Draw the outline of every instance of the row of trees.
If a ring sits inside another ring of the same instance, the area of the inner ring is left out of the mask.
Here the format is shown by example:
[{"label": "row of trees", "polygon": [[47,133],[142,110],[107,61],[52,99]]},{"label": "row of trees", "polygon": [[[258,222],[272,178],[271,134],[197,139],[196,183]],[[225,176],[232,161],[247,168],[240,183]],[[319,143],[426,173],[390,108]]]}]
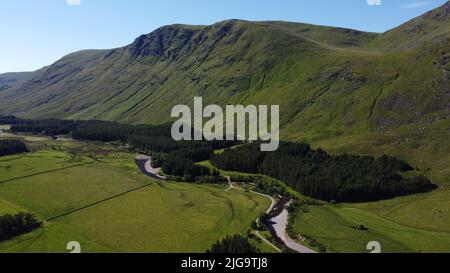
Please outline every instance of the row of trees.
[{"label": "row of trees", "polygon": [[38,120],[28,120],[16,119],[11,121],[11,131],[18,132],[23,132],[37,134],[42,134],[51,136],[58,135],[68,134],[76,129],[77,123],[73,121],[59,120],[54,119]]},{"label": "row of trees", "polygon": [[5,140],[0,140],[0,156],[3,156],[17,154],[29,152],[24,142],[20,140],[12,139],[3,139]]},{"label": "row of trees", "polygon": [[148,125],[124,125],[105,122],[101,124],[89,124],[85,123],[72,133],[73,138],[84,140],[117,141],[129,144],[131,150],[135,150],[154,155],[153,163],[155,167],[161,167],[163,171],[166,175],[178,177],[174,179],[182,178],[184,182],[205,181],[219,181],[220,172],[215,171],[211,172],[209,168],[194,164],[202,161],[209,160],[214,150],[229,147],[234,145],[238,142],[228,141],[176,141],[171,138],[171,127],[168,125],[152,126]]},{"label": "row of trees", "polygon": [[182,156],[178,156],[177,153],[170,153],[164,160],[161,166],[164,173],[170,176],[176,176],[172,179],[179,181],[181,177],[183,182],[194,182],[217,183],[224,182],[218,170],[214,170],[212,171],[207,167],[195,164],[191,159]]},{"label": "row of trees", "polygon": [[22,121],[22,120],[17,118],[14,116],[0,116],[0,125],[6,125],[4,124],[10,125],[18,123]]},{"label": "row of trees", "polygon": [[4,241],[23,234],[30,232],[35,229],[40,227],[41,223],[31,214],[27,213],[21,213],[14,215],[8,215],[0,216],[0,241]]},{"label": "row of trees", "polygon": [[158,126],[142,125],[130,125],[101,121],[78,121],[54,119],[22,119],[11,116],[7,117],[0,117],[0,124],[11,124],[11,131],[18,132],[25,132],[38,134],[51,135],[72,134],[72,138],[83,140],[90,140],[106,142],[118,141],[126,143],[128,136],[133,135],[158,136],[170,136],[170,127],[167,125]]},{"label": "row of trees", "polygon": [[[154,140],[158,140],[158,138],[169,137],[171,128],[167,125],[154,126],[150,125],[128,125],[111,122],[95,121],[78,121],[77,129],[72,131],[72,137],[81,140],[89,140],[107,142],[112,142],[116,141],[124,143],[129,143],[131,137],[136,136],[148,137]],[[136,145],[143,146],[145,138],[141,139],[135,139]],[[161,144],[167,144],[161,142]]]},{"label": "row of trees", "polygon": [[344,202],[360,202],[384,199],[410,194],[430,191],[436,187],[426,177],[418,176],[411,178],[405,178],[399,173],[414,170],[408,163],[390,156],[384,156],[377,158],[367,156],[347,155],[330,155],[321,150],[312,150],[308,144],[282,143],[278,151],[271,153],[261,153],[258,142],[235,149],[229,149],[219,155],[213,155],[211,161],[218,168],[230,171],[238,171],[252,173],[260,173],[273,177],[286,183],[301,193],[322,200]]}]

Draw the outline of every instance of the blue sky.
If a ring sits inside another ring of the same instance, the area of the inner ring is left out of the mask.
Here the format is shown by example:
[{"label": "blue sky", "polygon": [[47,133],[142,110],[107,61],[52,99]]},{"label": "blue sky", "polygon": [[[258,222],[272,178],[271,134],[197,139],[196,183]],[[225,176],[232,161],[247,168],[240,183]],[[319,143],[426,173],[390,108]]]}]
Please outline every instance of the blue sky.
[{"label": "blue sky", "polygon": [[227,19],[264,20],[282,20],[345,27],[376,32],[383,32],[444,3],[448,0],[1,0],[0,5],[0,73],[14,71],[25,71],[34,70],[52,63],[66,54],[83,49],[114,48],[128,44],[141,34],[148,33],[161,26],[174,23],[197,24],[208,24]]}]

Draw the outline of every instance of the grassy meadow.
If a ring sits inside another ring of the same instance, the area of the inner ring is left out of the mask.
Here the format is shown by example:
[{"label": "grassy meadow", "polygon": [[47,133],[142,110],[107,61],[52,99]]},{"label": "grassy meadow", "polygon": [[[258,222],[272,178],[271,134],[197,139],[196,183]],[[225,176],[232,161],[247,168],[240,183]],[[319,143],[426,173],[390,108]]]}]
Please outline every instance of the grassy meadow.
[{"label": "grassy meadow", "polygon": [[11,214],[13,214],[21,212],[26,212],[26,209],[23,208],[15,204],[1,198],[0,199],[0,215]]},{"label": "grassy meadow", "polygon": [[67,242],[75,240],[80,242],[85,252],[204,252],[219,238],[247,230],[251,221],[257,217],[269,205],[269,201],[260,197],[238,191],[228,193],[224,193],[224,187],[216,186],[202,186],[182,184],[159,184],[155,182],[148,187],[83,210],[48,223],[44,228],[5,243],[0,244],[0,250],[6,252],[64,252]]},{"label": "grassy meadow", "polygon": [[[300,235],[312,238],[326,248],[326,252],[351,253],[359,253],[370,252],[366,248],[368,243],[372,241],[376,241],[380,243],[382,248],[382,252],[391,253],[448,252],[448,244],[450,241],[450,233],[442,231],[434,231],[406,225],[384,218],[373,212],[344,205],[335,206],[327,205],[319,205],[315,206],[309,206],[308,212],[300,212],[296,214],[293,224],[294,231]],[[358,225],[364,225],[368,230],[357,230]]]}]

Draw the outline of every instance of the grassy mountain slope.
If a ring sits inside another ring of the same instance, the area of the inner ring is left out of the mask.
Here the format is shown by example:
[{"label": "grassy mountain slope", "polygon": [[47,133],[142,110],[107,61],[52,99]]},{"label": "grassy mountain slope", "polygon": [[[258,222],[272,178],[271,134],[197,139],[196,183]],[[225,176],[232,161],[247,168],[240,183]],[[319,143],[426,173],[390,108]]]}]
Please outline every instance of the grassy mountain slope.
[{"label": "grassy mountain slope", "polygon": [[426,140],[430,130],[447,130],[450,113],[450,94],[449,90],[450,66],[449,2],[441,7],[383,34],[366,33],[353,30],[284,22],[251,22],[235,20],[221,22],[211,26],[197,26],[175,25],[163,27],[147,35],[143,35],[128,46],[111,50],[89,50],[70,54],[52,65],[27,76],[27,80],[8,85],[0,94],[0,114],[13,114],[25,117],[48,117],[115,120],[132,123],[162,123],[168,121],[171,108],[177,104],[192,104],[194,96],[203,96],[205,103],[228,104],[279,104],[281,108],[281,119],[285,139],[306,140],[313,143],[328,139],[372,133],[392,133],[421,134]]},{"label": "grassy mountain slope", "polygon": [[[178,103],[192,103],[192,96],[202,95],[207,103],[252,103],[281,104],[284,127],[340,131],[386,129],[406,124],[425,123],[448,118],[448,67],[449,53],[448,4],[440,8],[384,34],[365,33],[352,30],[282,22],[251,22],[232,20],[206,27],[178,25],[163,27],[134,41],[131,45],[113,50],[83,51],[71,54],[52,65],[35,72],[29,80],[8,86],[0,96],[0,112],[27,117],[51,117],[117,120],[125,122],[161,123],[167,121],[170,109]],[[401,52],[392,53],[394,44]]]},{"label": "grassy mountain slope", "polygon": [[31,72],[14,72],[12,73],[8,73],[0,74],[0,92],[9,88],[19,83],[27,80],[32,74]]},{"label": "grassy mountain slope", "polygon": [[[208,27],[190,27],[179,25],[164,27],[148,35],[141,36],[132,44],[126,47],[108,51],[86,51],[75,53],[65,57],[53,65],[36,72],[32,80],[9,90],[2,96],[2,112],[15,113],[22,116],[46,116],[72,118],[92,118],[124,121],[125,122],[163,122],[168,120],[170,110],[175,104],[191,102],[194,95],[203,95],[206,101],[224,104],[228,102],[244,102],[247,97],[256,95],[268,103],[282,103],[290,99],[283,98],[268,99],[264,93],[276,92],[272,85],[279,85],[290,93],[303,91],[284,84],[285,80],[294,81],[296,86],[306,79],[297,73],[305,74],[309,71],[300,71],[297,67],[317,63],[312,72],[318,72],[325,63],[332,61],[329,54],[332,50],[324,47],[339,47],[339,42],[346,40],[352,41],[368,39],[371,35],[342,30],[337,35],[335,29],[296,24],[276,23],[253,23],[241,21],[227,21]],[[289,105],[286,116],[296,111]],[[303,37],[302,32],[314,32]],[[319,55],[324,55],[324,60],[317,60]],[[323,41],[312,39],[324,37]]]},{"label": "grassy mountain slope", "polygon": [[47,117],[114,120],[131,123],[162,123],[168,121],[171,108],[179,103],[192,104],[194,96],[203,96],[205,103],[280,104],[282,125],[286,139],[316,141],[344,136],[371,133],[401,132],[426,135],[426,130],[447,129],[450,116],[450,61],[449,2],[441,7],[383,34],[366,33],[353,30],[284,22],[251,22],[235,20],[221,22],[211,26],[197,26],[175,25],[163,27],[147,35],[142,35],[128,46],[111,50],[91,50],[72,53],[53,64],[7,85],[0,94],[0,114],[13,114],[24,117]]},{"label": "grassy mountain slope", "polygon": [[437,9],[432,10],[419,17],[412,20],[395,29],[389,31],[378,39],[380,44],[394,51],[402,51],[417,48],[427,44],[439,42],[448,42],[448,33],[450,30],[449,18],[450,14],[450,5],[449,2]]},{"label": "grassy mountain slope", "polygon": [[[432,153],[441,155],[436,163],[443,166],[450,160],[447,150],[423,147],[427,144],[443,142],[448,134],[450,111],[450,64],[449,1],[441,7],[383,34],[368,33],[345,29],[284,22],[251,22],[235,20],[225,21],[209,26],[174,25],[163,27],[147,35],[142,35],[128,46],[111,50],[89,50],[70,54],[52,65],[37,71],[0,92],[0,114],[13,114],[24,117],[47,117],[114,120],[130,123],[162,123],[168,121],[171,108],[178,104],[193,104],[193,96],[203,96],[205,103],[228,104],[280,104],[283,138],[290,140],[304,140],[333,150],[369,153],[388,151],[407,158],[417,158],[418,166],[432,169],[435,178],[447,180],[449,172],[423,162]],[[373,149],[374,142],[390,147]]]}]

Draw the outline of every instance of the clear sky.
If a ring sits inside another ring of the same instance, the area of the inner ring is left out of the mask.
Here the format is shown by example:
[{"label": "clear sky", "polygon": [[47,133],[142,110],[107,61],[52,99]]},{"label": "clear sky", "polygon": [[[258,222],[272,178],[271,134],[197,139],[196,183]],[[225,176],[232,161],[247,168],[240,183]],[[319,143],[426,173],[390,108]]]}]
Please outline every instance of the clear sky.
[{"label": "clear sky", "polygon": [[14,71],[30,71],[52,63],[63,56],[71,52],[84,49],[114,48],[128,44],[141,34],[148,33],[161,26],[174,23],[195,24],[210,24],[227,19],[264,20],[282,20],[352,28],[366,31],[383,32],[427,11],[444,4],[447,0],[0,0],[0,73]]}]

